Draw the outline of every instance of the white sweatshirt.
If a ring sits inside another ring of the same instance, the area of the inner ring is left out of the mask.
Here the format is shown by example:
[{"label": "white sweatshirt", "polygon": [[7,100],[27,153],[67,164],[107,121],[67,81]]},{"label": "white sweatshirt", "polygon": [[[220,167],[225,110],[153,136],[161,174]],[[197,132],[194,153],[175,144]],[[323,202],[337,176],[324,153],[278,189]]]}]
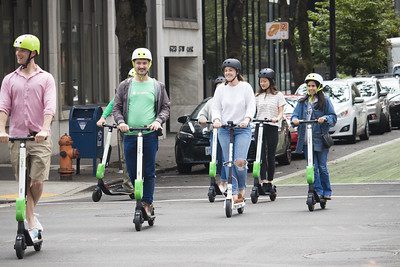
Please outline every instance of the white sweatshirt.
[{"label": "white sweatshirt", "polygon": [[247,117],[251,119],[254,117],[256,109],[255,99],[254,92],[250,84],[241,80],[236,86],[222,84],[218,86],[216,90],[213,98],[212,115],[212,121],[219,119],[223,125],[232,120],[234,124],[238,124],[244,120]]}]

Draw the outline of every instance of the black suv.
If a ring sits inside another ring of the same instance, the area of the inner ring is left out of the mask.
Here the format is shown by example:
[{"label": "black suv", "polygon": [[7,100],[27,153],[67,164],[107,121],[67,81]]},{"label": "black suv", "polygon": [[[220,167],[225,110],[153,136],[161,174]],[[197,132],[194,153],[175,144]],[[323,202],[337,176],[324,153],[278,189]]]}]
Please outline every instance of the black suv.
[{"label": "black suv", "polygon": [[[193,166],[203,164],[207,167],[211,160],[210,137],[210,133],[208,129],[201,126],[196,122],[189,120],[192,119],[197,119],[200,111],[211,97],[209,97],[202,101],[194,110],[191,115],[182,116],[178,118],[178,122],[183,123],[175,139],[175,157],[177,168],[179,173],[190,173]],[[277,162],[282,165],[287,165],[291,163],[291,150],[290,146],[291,142],[288,120],[283,119],[282,124],[279,130],[279,140],[277,148],[276,157]],[[255,158],[256,150],[254,134],[254,124],[252,127],[252,139],[248,154],[248,161],[251,165]]]}]

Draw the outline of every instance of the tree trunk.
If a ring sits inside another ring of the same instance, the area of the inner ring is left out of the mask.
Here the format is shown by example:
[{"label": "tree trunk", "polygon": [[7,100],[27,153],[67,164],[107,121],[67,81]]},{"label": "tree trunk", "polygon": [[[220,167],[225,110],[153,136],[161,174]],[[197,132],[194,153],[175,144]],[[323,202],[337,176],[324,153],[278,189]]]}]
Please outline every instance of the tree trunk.
[{"label": "tree trunk", "polygon": [[116,16],[116,26],[115,33],[118,39],[120,66],[120,80],[125,79],[128,75],[129,70],[132,69],[131,56],[134,49],[140,47],[145,47],[146,43],[147,31],[146,16],[147,8],[145,0],[115,0]]},{"label": "tree trunk", "polygon": [[242,62],[242,50],[243,32],[242,28],[243,10],[243,0],[228,0],[226,9],[227,23],[226,37],[227,57],[230,58],[234,58],[238,59]]},{"label": "tree trunk", "polygon": [[[312,71],[312,63],[311,50],[308,25],[307,4],[307,0],[291,0],[289,7],[286,0],[279,0],[280,13],[283,21],[289,22],[289,39],[284,41],[284,45],[288,52],[289,60],[289,67],[293,77],[294,85],[291,89],[291,92],[294,93],[298,86],[302,84],[306,75]],[[300,57],[297,50],[294,31],[297,27],[299,33],[300,53]]]}]

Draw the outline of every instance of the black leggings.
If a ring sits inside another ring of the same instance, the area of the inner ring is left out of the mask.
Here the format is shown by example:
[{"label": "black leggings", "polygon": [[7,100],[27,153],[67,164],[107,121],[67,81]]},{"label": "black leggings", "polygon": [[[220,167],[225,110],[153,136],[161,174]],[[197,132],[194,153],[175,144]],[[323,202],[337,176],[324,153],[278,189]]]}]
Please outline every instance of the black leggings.
[{"label": "black leggings", "polygon": [[[278,142],[278,127],[267,124],[264,124],[263,129],[263,139],[261,153],[261,170],[260,172],[261,180],[265,180],[272,181],[274,177],[275,169],[275,158],[276,150]],[[255,137],[257,143],[258,130],[258,126]]]}]

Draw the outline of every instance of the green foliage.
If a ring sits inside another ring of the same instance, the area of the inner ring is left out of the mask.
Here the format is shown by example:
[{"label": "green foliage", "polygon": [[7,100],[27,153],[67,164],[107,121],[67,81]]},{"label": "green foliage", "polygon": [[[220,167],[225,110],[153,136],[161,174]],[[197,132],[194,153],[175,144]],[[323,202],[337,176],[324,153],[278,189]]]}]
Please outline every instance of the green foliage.
[{"label": "green foliage", "polygon": [[[378,73],[387,71],[387,38],[399,36],[400,19],[395,15],[392,0],[383,0],[377,1],[367,0],[363,1],[355,0],[336,0],[336,46],[338,71],[347,74],[354,75],[362,73]],[[315,62],[329,63],[329,0],[325,0],[316,3],[316,13],[309,11],[309,16],[311,21],[310,28],[312,50]]]}]

